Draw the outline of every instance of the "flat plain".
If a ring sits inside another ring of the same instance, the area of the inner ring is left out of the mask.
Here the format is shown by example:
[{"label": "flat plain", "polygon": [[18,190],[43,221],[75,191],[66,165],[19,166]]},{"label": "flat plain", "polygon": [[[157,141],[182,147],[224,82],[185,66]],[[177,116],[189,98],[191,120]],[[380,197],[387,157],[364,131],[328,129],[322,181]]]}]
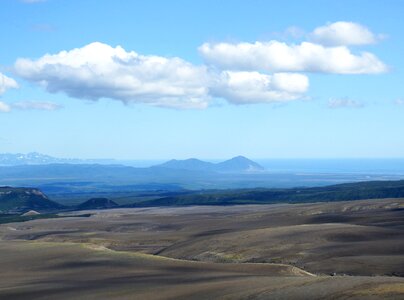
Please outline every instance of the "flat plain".
[{"label": "flat plain", "polygon": [[386,199],[343,202],[302,204],[169,207],[115,209],[90,211],[91,217],[70,217],[83,211],[68,213],[70,218],[42,219],[19,223],[1,224],[0,229],[0,298],[13,299],[202,299],[404,299],[404,201],[400,199]]}]

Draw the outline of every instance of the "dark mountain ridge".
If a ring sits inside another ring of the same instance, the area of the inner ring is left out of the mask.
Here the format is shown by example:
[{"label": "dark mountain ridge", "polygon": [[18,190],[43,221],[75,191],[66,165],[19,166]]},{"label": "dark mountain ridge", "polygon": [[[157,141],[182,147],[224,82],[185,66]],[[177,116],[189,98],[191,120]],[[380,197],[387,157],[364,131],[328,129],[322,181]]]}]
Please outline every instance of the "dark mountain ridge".
[{"label": "dark mountain ridge", "polygon": [[395,198],[403,198],[396,200],[403,202],[402,207],[404,210],[404,179],[397,181],[374,181],[349,183],[318,187],[277,188],[267,189],[263,188],[247,189],[192,191],[192,192],[169,196],[142,202],[132,206],[176,206],[199,205],[226,205],[251,204],[299,203],[322,202],[345,201],[372,199]]},{"label": "dark mountain ridge", "polygon": [[[165,206],[210,205],[264,204],[285,203],[302,203],[325,202],[359,200],[370,199],[397,198],[397,202],[400,203],[399,209],[404,209],[404,180],[397,181],[373,181],[334,185],[321,187],[304,188],[264,189],[266,188],[247,189],[209,190],[170,192],[168,196],[157,192],[154,199],[137,201],[131,204],[119,205],[115,201],[102,197],[89,199],[77,206],[71,205],[67,207],[48,199],[40,190],[31,188],[22,188],[0,187],[0,209],[2,213],[24,213],[31,210],[42,212],[53,212],[70,210],[103,209],[119,207],[142,207]],[[153,196],[152,193],[147,196]],[[111,194],[112,199],[114,194]]]}]

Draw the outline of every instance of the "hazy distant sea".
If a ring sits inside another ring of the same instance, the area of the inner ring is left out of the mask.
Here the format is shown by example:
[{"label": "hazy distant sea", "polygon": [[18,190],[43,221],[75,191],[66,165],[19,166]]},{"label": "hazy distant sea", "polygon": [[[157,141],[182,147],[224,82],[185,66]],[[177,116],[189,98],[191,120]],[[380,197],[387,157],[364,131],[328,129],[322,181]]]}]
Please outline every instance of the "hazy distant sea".
[{"label": "hazy distant sea", "polygon": [[291,173],[335,173],[364,174],[381,174],[404,175],[404,159],[262,159],[256,161],[266,168],[269,172],[284,173],[282,172]]}]

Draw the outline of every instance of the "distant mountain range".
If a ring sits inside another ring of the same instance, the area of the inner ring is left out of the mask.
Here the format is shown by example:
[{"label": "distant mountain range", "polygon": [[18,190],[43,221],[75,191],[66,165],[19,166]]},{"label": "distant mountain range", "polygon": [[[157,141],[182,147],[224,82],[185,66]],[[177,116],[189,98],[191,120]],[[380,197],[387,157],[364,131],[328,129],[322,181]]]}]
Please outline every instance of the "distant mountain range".
[{"label": "distant mountain range", "polygon": [[20,153],[12,154],[14,153],[0,153],[0,166],[32,165],[55,164],[74,164],[97,163],[116,163],[116,161],[111,159],[86,159],[88,160],[78,159],[58,158],[36,152],[31,152],[26,154]]},{"label": "distant mountain range", "polygon": [[165,163],[155,166],[165,168],[179,170],[202,171],[208,171],[229,173],[240,172],[260,172],[266,170],[262,166],[255,162],[243,156],[238,156],[228,160],[218,163],[212,163],[193,158],[185,160],[171,160]]},{"label": "distant mountain range", "polygon": [[142,168],[127,166],[119,164],[95,163],[82,163],[78,160],[60,159],[37,153],[7,155],[0,155],[3,164],[0,168],[0,185],[17,186],[33,186],[39,188],[48,195],[63,194],[80,194],[96,192],[102,193],[109,192],[158,191],[178,191],[185,189],[247,187],[265,186],[265,182],[268,182],[267,174],[260,165],[244,157],[240,156],[218,163],[205,162],[197,159],[179,160],[172,160],[163,164]]},{"label": "distant mountain range", "polygon": [[[151,168],[164,168],[174,170],[203,171],[226,173],[260,172],[265,170],[261,165],[243,156],[238,156],[220,163],[213,163],[204,161],[194,158],[183,160],[171,160],[159,165],[154,166]],[[14,154],[8,153],[0,154],[0,166],[11,166],[34,165],[65,164],[104,164],[125,165],[121,161],[110,159],[76,159],[58,158],[36,152],[33,152],[25,154],[20,153]]]},{"label": "distant mountain range", "polygon": [[370,176],[366,174],[311,174],[275,173],[270,170],[266,171],[257,163],[241,156],[217,163],[206,162],[198,159],[172,160],[162,164],[143,168],[122,165],[117,163],[84,163],[79,160],[59,159],[37,153],[24,154],[0,155],[3,159],[3,166],[0,166],[0,186],[29,186],[38,188],[51,197],[63,197],[69,199],[80,195],[81,199],[99,197],[108,197],[112,194],[121,193],[121,194],[145,191],[181,192],[182,190],[217,189],[272,187],[321,186],[346,182],[376,180],[401,179],[401,176]]}]

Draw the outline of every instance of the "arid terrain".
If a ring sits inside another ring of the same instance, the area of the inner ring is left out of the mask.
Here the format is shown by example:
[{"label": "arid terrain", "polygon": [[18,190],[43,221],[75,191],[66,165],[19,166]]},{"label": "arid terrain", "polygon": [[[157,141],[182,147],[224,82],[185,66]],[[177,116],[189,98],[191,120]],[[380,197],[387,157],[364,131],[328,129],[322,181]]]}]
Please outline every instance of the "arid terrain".
[{"label": "arid terrain", "polygon": [[[0,264],[2,268],[0,284],[0,299],[96,299],[109,298],[132,299],[404,299],[404,201],[400,199],[387,199],[311,204],[250,205],[228,206],[197,206],[187,207],[115,209],[91,211],[91,217],[75,217],[37,220],[25,222],[2,224],[0,228]],[[81,215],[83,211],[78,211],[70,214]]]}]

